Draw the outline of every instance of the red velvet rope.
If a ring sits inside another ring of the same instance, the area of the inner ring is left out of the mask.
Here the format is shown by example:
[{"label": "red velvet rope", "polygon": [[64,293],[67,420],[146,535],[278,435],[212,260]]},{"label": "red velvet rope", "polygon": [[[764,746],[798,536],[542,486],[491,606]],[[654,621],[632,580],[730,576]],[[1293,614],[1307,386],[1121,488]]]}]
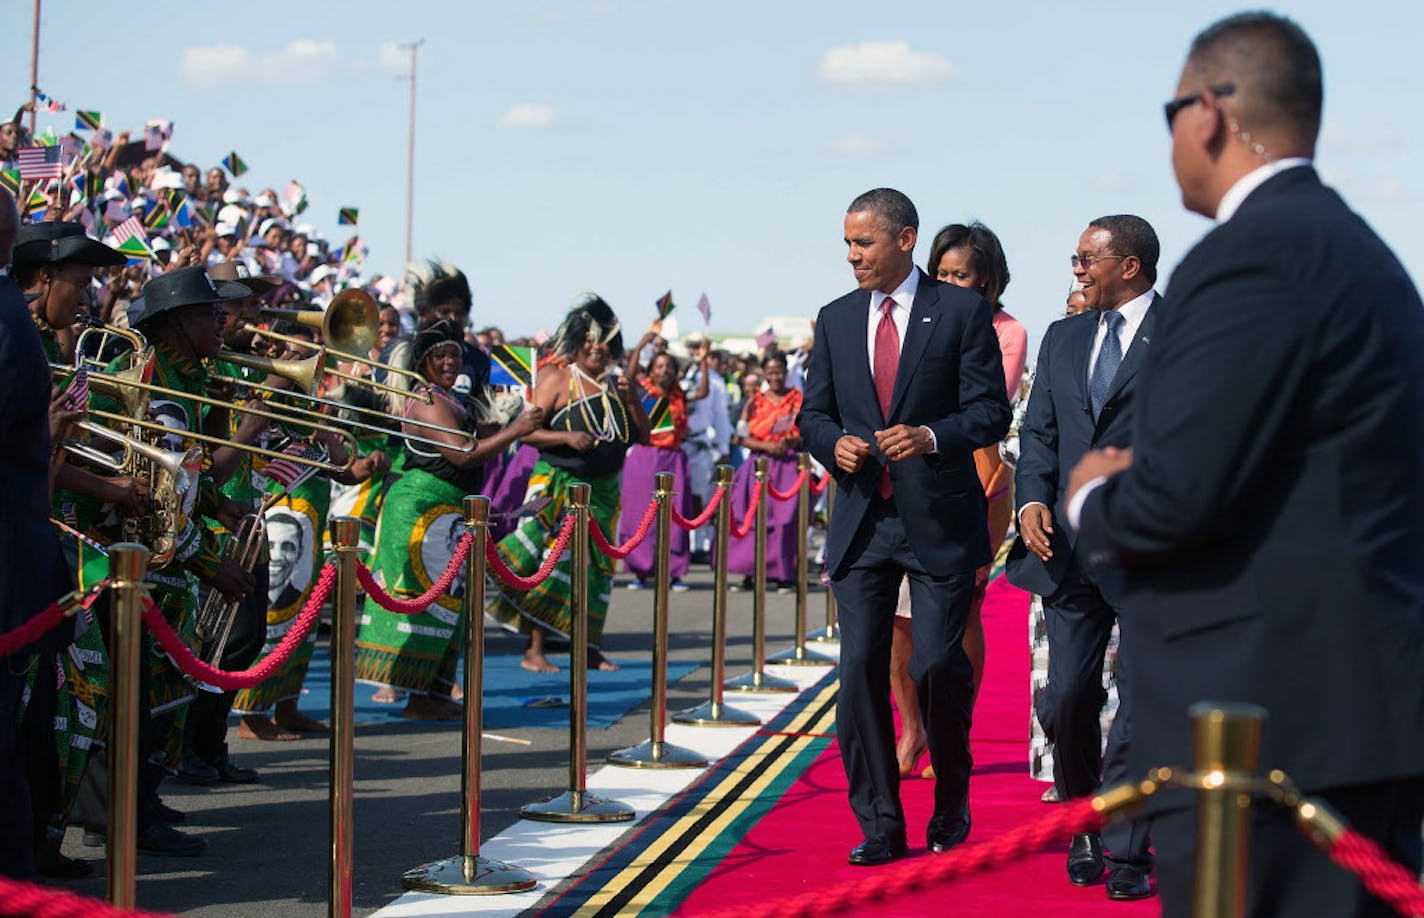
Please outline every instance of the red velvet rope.
[{"label": "red velvet rope", "polygon": [[612,545],[602,531],[596,520],[590,517],[588,521],[589,532],[597,549],[607,556],[616,560],[625,559],[649,534],[657,514],[658,502],[655,497],[650,502],[634,533],[625,542],[618,546]]},{"label": "red velvet rope", "polygon": [[818,495],[824,492],[828,486],[831,480],[829,472],[818,479],[813,479],[810,490],[813,495]]},{"label": "red velvet rope", "polygon": [[177,918],[170,914],[117,908],[105,902],[66,891],[12,879],[0,876],[0,914],[11,916],[27,916],[31,918]]},{"label": "red velvet rope", "polygon": [[54,603],[13,630],[0,637],[0,658],[22,650],[60,624],[65,619],[65,610],[59,603]]},{"label": "red velvet rope", "polygon": [[697,517],[689,519],[682,516],[674,506],[672,517],[674,524],[687,531],[692,531],[700,528],[710,522],[718,505],[725,495],[727,488],[719,484],[704,510]]},{"label": "red velvet rope", "polygon": [[773,486],[768,488],[770,497],[778,501],[786,501],[795,498],[798,494],[801,487],[809,477],[809,470],[801,470],[798,475],[791,489],[785,492],[781,492],[777,490]]},{"label": "red velvet rope", "polygon": [[194,678],[227,691],[251,688],[261,683],[287,661],[311,630],[336,580],[337,567],[329,563],[322,568],[314,587],[297,619],[271,653],[248,669],[241,671],[224,671],[199,660],[168,624],[159,608],[150,602],[143,614],[143,620],[161,646],[175,661],[181,670]]},{"label": "red velvet rope", "polygon": [[1410,872],[1390,859],[1377,843],[1354,830],[1348,828],[1334,843],[1328,853],[1332,860],[1358,877],[1369,892],[1386,902],[1403,916],[1424,916],[1424,889]]},{"label": "red velvet rope", "polygon": [[710,913],[710,918],[807,918],[851,910],[859,906],[890,901],[898,895],[919,890],[963,876],[1001,867],[1039,851],[1044,845],[1077,833],[1097,831],[1104,819],[1092,806],[1090,797],[1054,806],[1053,811],[1028,824],[984,842],[960,846],[946,854],[916,859],[877,869],[864,878],[817,889],[813,892],[759,903],[747,903]]},{"label": "red velvet rope", "polygon": [[407,615],[423,612],[447,593],[466,561],[474,540],[473,534],[467,532],[459,541],[447,567],[438,580],[424,593],[407,601],[393,596],[385,590],[366,566],[357,562],[357,579],[365,593],[380,606],[390,612]]},{"label": "red velvet rope", "polygon": [[751,532],[755,519],[756,510],[765,486],[765,480],[759,480],[755,482],[744,518],[740,526],[734,520],[730,527],[730,535],[734,538],[743,538]]},{"label": "red velvet rope", "polygon": [[536,587],[551,574],[561,556],[567,548],[575,525],[575,517],[570,513],[565,519],[556,540],[543,564],[534,574],[527,578],[520,576],[510,569],[499,555],[493,542],[487,543],[486,557],[489,568],[504,582],[517,590],[526,591]]}]

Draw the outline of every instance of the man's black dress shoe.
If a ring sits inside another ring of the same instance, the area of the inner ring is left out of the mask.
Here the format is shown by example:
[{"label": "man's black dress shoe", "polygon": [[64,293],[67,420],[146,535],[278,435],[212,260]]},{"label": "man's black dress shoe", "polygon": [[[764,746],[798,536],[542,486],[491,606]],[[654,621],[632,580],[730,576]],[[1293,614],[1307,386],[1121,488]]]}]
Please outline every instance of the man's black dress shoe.
[{"label": "man's black dress shoe", "polygon": [[187,818],[186,814],[167,805],[160,800],[151,806],[151,818],[157,823],[170,826],[185,823]]},{"label": "man's black dress shoe", "polygon": [[172,827],[154,823],[139,833],[137,844],[138,851],[143,853],[168,856],[200,856],[207,851],[207,843],[203,838],[189,835]]},{"label": "man's black dress shoe", "polygon": [[1109,900],[1126,901],[1147,898],[1154,894],[1148,879],[1147,873],[1139,868],[1129,865],[1117,865],[1112,868],[1106,886],[1106,893]]},{"label": "man's black dress shoe", "polygon": [[1084,833],[1073,835],[1066,864],[1069,881],[1076,886],[1085,886],[1095,883],[1101,876],[1104,869],[1103,853],[1100,835]]},{"label": "man's black dress shoe", "polygon": [[190,752],[186,751],[182,755],[175,777],[181,783],[200,786],[208,786],[217,784],[222,780],[217,768]]},{"label": "man's black dress shoe", "polygon": [[853,866],[875,866],[885,864],[904,856],[907,852],[907,843],[903,840],[891,840],[877,836],[865,840],[851,851],[848,858],[848,863]]},{"label": "man's black dress shoe", "polygon": [[238,766],[224,752],[223,756],[214,766],[220,780],[225,783],[240,784],[250,784],[259,782],[259,774],[255,769]]},{"label": "man's black dress shoe", "polygon": [[927,828],[927,846],[932,853],[945,853],[965,841],[969,833],[970,823],[962,817],[933,817]]}]

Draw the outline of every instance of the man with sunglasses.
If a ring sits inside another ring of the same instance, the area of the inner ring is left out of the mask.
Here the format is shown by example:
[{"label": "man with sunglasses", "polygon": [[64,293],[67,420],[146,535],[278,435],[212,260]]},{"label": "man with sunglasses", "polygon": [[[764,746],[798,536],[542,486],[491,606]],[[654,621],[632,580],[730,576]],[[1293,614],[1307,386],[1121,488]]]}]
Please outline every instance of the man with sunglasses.
[{"label": "man with sunglasses", "polygon": [[[1043,597],[1049,652],[1048,690],[1037,713],[1046,735],[1054,744],[1054,786],[1060,800],[1081,797],[1130,778],[1126,757],[1131,721],[1127,654],[1118,653],[1117,675],[1119,702],[1104,757],[1100,722],[1106,695],[1102,682],[1104,655],[1122,604],[1109,579],[1084,571],[1074,551],[1074,534],[1059,525],[1069,472],[1087,451],[1104,446],[1127,447],[1131,441],[1138,370],[1148,354],[1159,297],[1154,290],[1160,244],[1149,222],[1131,214],[1094,219],[1082,234],[1070,262],[1089,309],[1051,325],[1039,349],[1035,382],[1020,435],[1020,455],[1015,477],[1019,537],[1010,551],[1006,572],[1010,582]],[[1111,900],[1141,899],[1151,894],[1146,826],[1140,820],[1110,824],[1102,834],[1075,834],[1065,864],[1070,882],[1081,887],[1098,882],[1106,865],[1110,870],[1105,892]]]},{"label": "man with sunglasses", "polygon": [[[1417,876],[1424,816],[1424,572],[1424,425],[1424,303],[1394,254],[1310,166],[1319,129],[1324,87],[1317,50],[1297,24],[1273,14],[1252,12],[1225,19],[1196,36],[1168,114],[1173,166],[1186,208],[1219,222],[1177,267],[1142,374],[1132,449],[1089,453],[1071,475],[1066,514],[1078,533],[1077,555],[1122,571],[1135,707],[1132,770],[1192,761],[1187,708],[1201,701],[1253,704],[1266,713],[1259,767],[1282,770]],[[1383,915],[1391,912],[1299,834],[1288,809],[1260,802],[1251,809],[1248,908],[1250,915]],[[1151,827],[1165,915],[1188,914],[1196,837],[1189,794],[1154,799]]]}]

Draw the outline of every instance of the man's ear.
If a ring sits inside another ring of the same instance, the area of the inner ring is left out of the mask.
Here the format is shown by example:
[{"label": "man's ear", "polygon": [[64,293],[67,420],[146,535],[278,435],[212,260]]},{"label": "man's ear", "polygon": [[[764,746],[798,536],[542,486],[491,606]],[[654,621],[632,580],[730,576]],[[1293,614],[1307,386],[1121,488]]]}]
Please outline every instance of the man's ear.
[{"label": "man's ear", "polygon": [[913,227],[903,227],[897,239],[897,245],[900,250],[906,252],[912,251],[917,241],[917,230]]}]

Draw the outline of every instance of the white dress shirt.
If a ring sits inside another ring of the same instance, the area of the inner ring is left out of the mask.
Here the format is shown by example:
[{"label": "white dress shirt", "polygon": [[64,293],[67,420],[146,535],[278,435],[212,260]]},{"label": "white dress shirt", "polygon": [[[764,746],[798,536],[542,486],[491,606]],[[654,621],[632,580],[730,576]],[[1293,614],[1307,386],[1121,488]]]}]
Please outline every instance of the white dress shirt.
[{"label": "white dress shirt", "polygon": [[[894,304],[890,314],[897,331],[899,349],[902,353],[909,323],[910,312],[918,289],[919,270],[912,267],[906,278],[889,295],[877,290],[871,292],[867,337],[867,343],[871,374],[873,380],[877,333],[886,300],[892,300]],[[931,445],[928,453],[938,453],[937,438],[932,429],[922,424],[921,428],[929,434]]]},{"label": "white dress shirt", "polygon": [[[1125,358],[1144,317],[1156,295],[1155,290],[1149,289],[1147,292],[1122,305],[1116,310],[1124,319],[1118,331],[1118,336],[1122,357]],[[1092,376],[1102,345],[1107,333],[1108,324],[1100,312],[1089,363],[1087,380],[1091,382]]]}]

